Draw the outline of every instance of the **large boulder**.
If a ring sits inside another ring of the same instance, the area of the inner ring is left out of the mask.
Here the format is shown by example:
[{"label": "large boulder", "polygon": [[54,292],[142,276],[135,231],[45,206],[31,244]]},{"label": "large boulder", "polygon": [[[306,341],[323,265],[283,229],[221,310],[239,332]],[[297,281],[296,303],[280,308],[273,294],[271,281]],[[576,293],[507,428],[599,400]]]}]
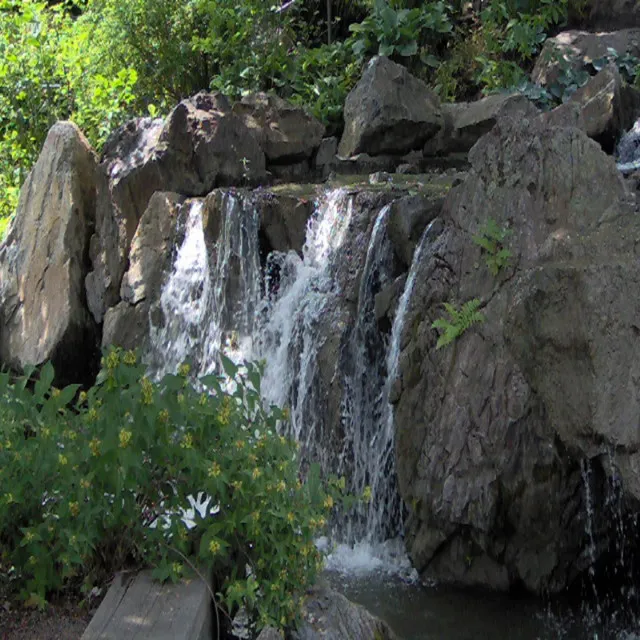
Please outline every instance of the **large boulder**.
[{"label": "large boulder", "polygon": [[115,131],[106,143],[100,167],[96,232],[91,244],[91,257],[93,268],[86,281],[90,309],[97,322],[102,322],[105,310],[117,302],[121,280],[125,270],[130,244],[141,216],[155,191],[171,191],[186,196],[204,196],[218,185],[256,183],[265,177],[265,158],[255,136],[231,110],[230,102],[222,95],[202,92],[181,102],[170,114],[165,122],[146,118],[132,121]]},{"label": "large boulder", "polygon": [[424,148],[425,156],[464,152],[468,152],[475,143],[485,134],[492,129],[499,118],[504,116],[517,117],[531,117],[537,113],[536,107],[526,98],[520,94],[495,94],[470,103],[446,103],[441,106],[444,125],[435,137],[428,140]]},{"label": "large boulder", "polygon": [[88,260],[89,239],[94,224],[96,189],[96,158],[88,142],[76,126],[69,122],[59,122],[49,132],[38,160],[23,186],[15,218],[6,239],[0,248],[0,361],[17,370],[51,360],[60,380],[87,381],[96,364],[96,327],[86,307],[84,284]]},{"label": "large boulder", "polygon": [[233,106],[233,111],[254,134],[265,154],[268,162],[283,164],[310,158],[312,154],[320,145],[325,129],[324,125],[299,106],[295,106],[274,94],[256,93],[245,96]]},{"label": "large boulder", "polygon": [[427,140],[436,134],[443,125],[443,121],[438,98],[424,83],[413,76],[403,67],[379,55],[369,62],[359,82],[348,95],[344,110],[345,128],[339,147],[339,154],[344,157],[364,152],[372,155],[385,154],[401,155],[415,149],[421,149]]},{"label": "large boulder", "polygon": [[[323,585],[312,588],[306,597],[301,623],[298,628],[286,635],[287,640],[396,640],[397,636],[384,621],[372,614],[362,606],[351,602],[343,595]],[[278,631],[271,627],[265,627],[259,635],[257,640],[282,640],[284,636]]]},{"label": "large boulder", "polygon": [[546,86],[555,84],[564,69],[569,69],[576,73],[582,69],[589,63],[608,55],[610,49],[615,50],[619,56],[629,54],[640,57],[640,28],[630,28],[611,32],[592,32],[576,30],[565,31],[552,38],[547,39],[532,71],[531,77],[533,82]]},{"label": "large boulder", "polygon": [[587,84],[573,93],[569,100],[555,109],[556,113],[549,118],[569,119],[570,115],[564,116],[565,111],[568,115],[577,105],[582,121],[580,125],[588,136],[598,141],[607,152],[612,153],[616,143],[623,133],[630,129],[640,114],[640,92],[625,83],[615,65],[610,64],[593,77]]},{"label": "large boulder", "polygon": [[[439,224],[432,224],[418,249],[407,284],[412,290],[402,328],[400,356],[394,398],[399,490],[410,512],[406,527],[407,547],[423,578],[502,589],[520,586],[537,593],[560,592],[606,551],[627,508],[636,509],[640,496],[637,413],[640,409],[640,391],[636,384],[640,354],[635,328],[640,306],[640,291],[635,244],[640,226],[614,161],[578,128],[549,127],[541,118],[501,121],[469,152],[472,169],[465,182],[449,194]],[[442,303],[461,305],[477,298],[484,321],[470,327],[448,347],[436,349],[438,334],[431,323],[446,316]],[[487,254],[474,237],[487,233],[489,218],[500,229],[512,230],[504,242],[512,257],[494,278],[486,264]],[[611,483],[621,483],[626,494],[623,505],[612,496]]]},{"label": "large boulder", "polygon": [[640,27],[640,4],[635,0],[588,0],[576,4],[578,15],[572,16],[574,20],[595,31],[622,29],[632,27]]}]

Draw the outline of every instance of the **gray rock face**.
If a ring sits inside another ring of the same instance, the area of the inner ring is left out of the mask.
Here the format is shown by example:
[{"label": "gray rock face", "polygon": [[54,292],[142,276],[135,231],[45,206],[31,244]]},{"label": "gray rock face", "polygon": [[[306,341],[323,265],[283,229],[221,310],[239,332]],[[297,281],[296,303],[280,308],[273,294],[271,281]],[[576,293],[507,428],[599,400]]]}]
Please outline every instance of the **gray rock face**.
[{"label": "gray rock face", "polygon": [[609,48],[613,48],[620,56],[629,53],[635,56],[640,56],[640,28],[630,28],[617,31],[592,33],[585,31],[571,30],[563,32],[552,38],[547,39],[533,69],[531,76],[533,82],[546,86],[555,83],[560,73],[562,64],[568,64],[577,71],[587,63],[607,55]]},{"label": "gray rock face", "polygon": [[344,110],[345,128],[339,147],[339,154],[344,157],[364,152],[371,155],[386,154],[402,154],[415,149],[419,149],[444,125],[438,99],[425,84],[413,76],[403,67],[384,57],[377,57],[369,62],[361,79],[347,97]]},{"label": "gray rock face", "polygon": [[103,348],[113,344],[129,349],[145,347],[149,332],[149,311],[152,304],[158,300],[167,271],[171,267],[170,263],[180,208],[184,198],[176,194],[164,192],[156,192],[151,198],[134,235],[129,256],[129,268],[122,280],[119,303],[107,310],[104,320],[102,343]]},{"label": "gray rock face", "polygon": [[308,159],[320,145],[325,128],[317,119],[309,114],[302,108],[293,105],[275,95],[263,93],[256,93],[243,97],[241,102],[234,104],[233,111],[255,135],[266,156],[267,162],[289,162],[293,160]]},{"label": "gray rock face", "polygon": [[441,108],[444,120],[444,126],[435,137],[427,141],[424,150],[424,156],[464,152],[468,152],[475,143],[485,134],[492,129],[499,117],[508,116],[515,118],[520,117],[533,117],[537,112],[536,107],[524,96],[517,94],[506,95],[496,94],[481,99],[475,102],[465,103],[443,104]]},{"label": "gray rock face", "polygon": [[[633,337],[640,297],[635,241],[640,235],[640,224],[614,164],[583,132],[573,128],[551,128],[539,119],[502,120],[469,152],[472,169],[465,182],[449,194],[442,214],[442,232],[433,231],[421,254],[403,330],[395,418],[399,489],[408,507],[407,543],[412,559],[424,578],[503,589],[519,584],[534,592],[556,592],[565,588],[586,566],[582,466],[586,459],[600,485],[591,488],[599,500],[593,525],[606,539],[608,522],[604,485],[613,472],[622,479],[628,500],[638,500],[637,451],[640,438],[637,415],[640,393],[634,384],[640,345]],[[471,327],[450,346],[436,350],[437,333],[430,325],[443,315],[443,302],[458,304],[479,298],[484,322]],[[490,218],[513,231],[506,242],[512,256],[509,264],[494,279],[485,264],[486,256],[473,240]]]},{"label": "gray rock face", "polygon": [[88,142],[74,124],[62,121],[51,128],[37,162],[23,186],[15,219],[5,241],[0,248],[0,361],[18,371],[28,364],[35,365],[51,359],[60,380],[86,380],[96,364],[96,328],[87,310],[83,284],[86,273],[89,239],[94,222],[96,189],[96,158]]},{"label": "gray rock face", "polygon": [[630,27],[640,27],[640,6],[636,0],[593,0],[587,5],[591,7],[588,23],[599,30],[607,30],[622,29]]},{"label": "gray rock face", "polygon": [[222,95],[202,92],[178,104],[164,123],[160,120],[140,119],[131,122],[117,130],[106,143],[100,167],[96,232],[91,241],[91,257],[93,268],[86,281],[89,306],[96,321],[101,323],[105,310],[117,302],[121,280],[125,270],[129,247],[139,221],[154,191],[172,191],[185,196],[204,196],[218,185],[256,183],[265,177],[265,157],[256,139],[239,117],[233,114],[228,100]]},{"label": "gray rock face", "polygon": [[567,102],[561,105],[554,110],[556,118],[569,119],[570,115],[565,116],[562,112],[571,112],[577,107],[580,112],[580,121],[576,122],[590,137],[596,140],[608,151],[613,151],[615,143],[624,132],[631,128],[636,119],[640,114],[640,92],[625,83],[615,65],[611,64],[603,69],[584,86],[576,91]]}]

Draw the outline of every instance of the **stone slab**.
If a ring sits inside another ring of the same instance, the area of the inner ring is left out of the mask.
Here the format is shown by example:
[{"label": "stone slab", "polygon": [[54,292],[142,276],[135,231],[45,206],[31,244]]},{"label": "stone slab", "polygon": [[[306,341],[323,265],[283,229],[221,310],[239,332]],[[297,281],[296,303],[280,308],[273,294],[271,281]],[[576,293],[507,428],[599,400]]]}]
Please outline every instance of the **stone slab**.
[{"label": "stone slab", "polygon": [[136,574],[118,574],[99,608],[82,636],[81,640],[175,640],[209,640],[213,638],[212,619],[212,605],[207,587],[200,578],[186,579],[176,584],[161,584],[151,578],[150,571]]}]

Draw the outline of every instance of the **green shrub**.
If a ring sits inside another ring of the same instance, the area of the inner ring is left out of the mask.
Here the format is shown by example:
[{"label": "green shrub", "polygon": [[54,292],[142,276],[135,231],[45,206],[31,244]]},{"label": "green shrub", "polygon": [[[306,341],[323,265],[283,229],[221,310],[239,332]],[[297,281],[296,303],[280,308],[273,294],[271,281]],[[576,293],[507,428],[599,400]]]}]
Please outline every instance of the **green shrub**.
[{"label": "green shrub", "polygon": [[506,241],[512,231],[506,227],[501,227],[490,217],[482,226],[479,230],[479,233],[473,236],[473,242],[482,249],[488,269],[493,276],[497,276],[500,270],[508,266],[512,256],[512,252],[506,246]]},{"label": "green shrub", "polygon": [[33,0],[0,0],[0,220],[4,221],[15,212],[20,186],[38,155],[49,129],[57,120],[72,119],[83,129],[92,144],[99,147],[111,129],[121,123],[131,111],[137,77],[133,70],[124,68],[112,73],[103,67],[103,61],[98,54],[100,39],[83,20],[75,21],[58,6],[49,8],[46,3]]},{"label": "green shrub", "polygon": [[[286,421],[286,413],[274,407],[264,409],[259,395],[260,368],[249,364],[239,370],[229,360],[224,362],[228,378],[208,376],[196,383],[188,379],[188,366],[156,383],[147,378],[134,353],[114,350],[105,355],[97,384],[84,394],[75,385],[59,390],[52,387],[53,368],[44,365],[33,388],[26,377],[13,382],[7,374],[0,375],[0,544],[0,573],[9,589],[38,604],[50,593],[82,582],[87,589],[102,576],[124,567],[151,566],[159,579],[178,579],[189,564],[211,567],[224,607],[230,614],[243,604],[257,628],[269,623],[283,628],[297,619],[301,595],[323,563],[313,543],[333,510],[344,482],[323,485],[314,466],[305,483],[300,482],[296,444],[277,433]],[[202,508],[185,515],[191,495]]]}]

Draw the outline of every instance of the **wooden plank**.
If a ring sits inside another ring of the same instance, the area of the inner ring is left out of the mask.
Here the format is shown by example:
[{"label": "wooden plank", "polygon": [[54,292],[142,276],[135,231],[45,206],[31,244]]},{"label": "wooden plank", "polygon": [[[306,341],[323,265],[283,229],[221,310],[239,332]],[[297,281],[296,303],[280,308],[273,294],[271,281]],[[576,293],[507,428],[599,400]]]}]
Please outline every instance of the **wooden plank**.
[{"label": "wooden plank", "polygon": [[197,577],[186,579],[176,584],[161,584],[152,580],[149,572],[142,572],[136,575],[130,574],[118,574],[100,606],[80,640],[209,640],[213,639],[212,618],[212,604],[207,586]]}]

